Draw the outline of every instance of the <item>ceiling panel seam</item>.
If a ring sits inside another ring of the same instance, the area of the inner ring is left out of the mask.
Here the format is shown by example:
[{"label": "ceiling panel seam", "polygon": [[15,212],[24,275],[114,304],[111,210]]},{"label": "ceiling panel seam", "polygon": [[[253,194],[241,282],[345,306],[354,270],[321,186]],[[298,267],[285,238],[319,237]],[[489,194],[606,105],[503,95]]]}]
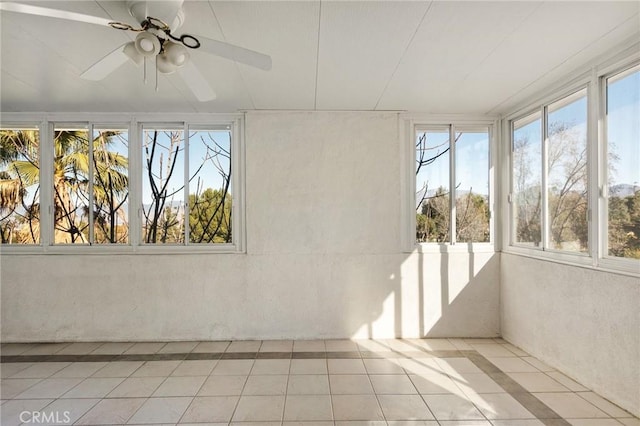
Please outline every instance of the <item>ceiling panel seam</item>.
[{"label": "ceiling panel seam", "polygon": [[320,0],[319,2],[318,19],[317,40],[316,63],[315,81],[314,96],[314,110],[318,109],[317,108],[318,83],[319,66],[320,44],[321,18],[322,20],[322,1]]},{"label": "ceiling panel seam", "polygon": [[428,5],[420,21],[417,25],[413,33],[404,49],[402,54],[399,59],[390,77],[387,81],[384,87],[373,108],[373,110],[377,110],[379,104],[382,98],[386,92],[390,83],[393,79],[413,41],[426,18],[433,4],[432,0]]},{"label": "ceiling panel seam", "polygon": [[[248,96],[251,103],[252,109],[256,109],[254,101],[252,94],[247,85],[242,72],[237,62],[233,61],[235,67],[238,73],[243,86]],[[212,4],[210,0],[207,2],[215,20],[217,23],[221,33],[224,42],[228,42],[225,35],[223,27],[216,14]]]}]

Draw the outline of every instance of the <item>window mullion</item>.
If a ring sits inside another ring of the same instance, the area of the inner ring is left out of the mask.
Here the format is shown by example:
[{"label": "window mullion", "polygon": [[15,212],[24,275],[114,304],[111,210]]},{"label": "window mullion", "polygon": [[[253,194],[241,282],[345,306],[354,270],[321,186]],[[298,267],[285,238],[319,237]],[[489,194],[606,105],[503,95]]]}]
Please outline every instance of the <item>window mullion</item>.
[{"label": "window mullion", "polygon": [[541,222],[542,250],[549,250],[549,225],[548,202],[548,141],[548,109],[545,105],[542,109],[541,125],[542,143],[542,168],[541,189],[542,203]]},{"label": "window mullion", "polygon": [[43,121],[40,125],[40,142],[39,146],[40,164],[40,196],[41,200],[40,213],[40,241],[45,250],[45,252],[52,243],[54,230],[53,217],[53,171],[54,146],[53,134],[53,124],[47,121]]},{"label": "window mullion", "polygon": [[95,243],[94,228],[94,174],[95,173],[94,166],[94,156],[93,143],[94,127],[93,123],[88,123],[88,141],[87,139],[88,147],[88,209],[89,221],[88,219],[89,229],[89,244],[91,245]]},{"label": "window mullion", "polygon": [[129,220],[129,241],[134,250],[141,244],[142,220],[142,172],[144,168],[141,155],[142,149],[142,126],[132,119],[129,126],[129,199],[130,203]]},{"label": "window mullion", "polygon": [[450,149],[449,154],[450,167],[449,186],[450,220],[450,244],[454,245],[456,242],[456,169],[455,146],[455,132],[454,125],[449,125],[449,145]]},{"label": "window mullion", "polygon": [[184,136],[184,158],[184,193],[183,197],[184,201],[183,217],[184,235],[184,244],[188,246],[190,237],[189,216],[189,149],[189,126],[185,121],[183,130]]}]

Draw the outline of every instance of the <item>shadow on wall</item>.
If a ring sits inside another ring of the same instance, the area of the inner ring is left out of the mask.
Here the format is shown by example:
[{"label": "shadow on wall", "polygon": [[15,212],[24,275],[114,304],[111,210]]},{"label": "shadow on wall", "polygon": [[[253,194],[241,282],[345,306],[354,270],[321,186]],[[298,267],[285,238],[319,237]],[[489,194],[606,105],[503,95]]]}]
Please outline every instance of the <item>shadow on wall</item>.
[{"label": "shadow on wall", "polygon": [[[326,320],[321,337],[383,338],[402,337],[499,337],[499,255],[492,253],[466,253],[413,253],[405,257],[377,255],[347,259],[345,266],[334,265],[334,276],[330,277],[318,302]],[[339,302],[332,306],[330,300]]]}]

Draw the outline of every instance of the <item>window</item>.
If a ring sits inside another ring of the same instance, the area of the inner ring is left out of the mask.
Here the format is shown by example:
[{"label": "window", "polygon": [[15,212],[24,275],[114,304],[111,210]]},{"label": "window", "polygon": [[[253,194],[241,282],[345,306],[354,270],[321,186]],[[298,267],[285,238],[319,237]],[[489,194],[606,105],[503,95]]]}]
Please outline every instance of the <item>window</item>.
[{"label": "window", "polygon": [[143,128],[143,175],[142,234],[144,244],[232,244],[231,132],[227,129],[197,128],[189,128],[186,141],[183,128],[156,127],[151,126]]},{"label": "window", "polygon": [[605,79],[606,91],[606,139],[607,143],[606,170],[607,179],[605,186],[607,216],[606,221],[607,247],[606,254],[611,257],[640,259],[640,66],[636,66]]},{"label": "window", "polygon": [[450,126],[417,128],[415,134],[415,168],[416,190],[415,196],[416,220],[416,242],[421,243],[490,242],[489,167],[489,134],[488,127],[458,127]]},{"label": "window", "polygon": [[543,107],[540,111],[512,122],[512,187],[511,194],[513,229],[512,239],[515,244],[537,248],[586,253],[589,247],[588,213],[587,124],[587,89],[583,89]]},{"label": "window", "polygon": [[[242,163],[242,149],[239,143],[241,117],[236,117],[213,124],[171,123],[167,122],[140,124],[103,124],[99,122],[43,121],[38,125],[3,125],[0,131],[0,229],[3,245],[42,246],[47,251],[58,252],[84,246],[104,247],[87,250],[128,251],[158,251],[154,247],[187,246],[216,251],[241,251],[243,230],[242,191],[238,168]],[[41,133],[48,142],[40,144]],[[138,128],[137,134],[131,133],[130,128]]]},{"label": "window", "polygon": [[16,126],[14,127],[1,127],[0,132],[0,231],[2,244],[40,244],[40,133],[37,126]]},{"label": "window", "polygon": [[109,126],[105,127],[82,125],[83,126],[55,123],[53,135],[53,177],[52,186],[54,211],[53,224],[53,244],[128,244],[128,216],[127,201],[129,192],[128,165],[128,131],[126,127]]}]

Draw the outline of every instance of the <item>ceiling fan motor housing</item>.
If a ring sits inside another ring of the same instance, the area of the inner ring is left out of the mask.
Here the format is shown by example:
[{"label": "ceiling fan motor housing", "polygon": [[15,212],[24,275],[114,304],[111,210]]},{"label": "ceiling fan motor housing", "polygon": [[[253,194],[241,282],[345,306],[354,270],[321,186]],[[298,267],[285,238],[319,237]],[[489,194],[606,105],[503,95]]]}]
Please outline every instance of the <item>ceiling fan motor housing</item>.
[{"label": "ceiling fan motor housing", "polygon": [[184,19],[184,13],[182,9],[183,0],[161,0],[155,1],[133,0],[127,0],[126,5],[131,15],[135,18],[137,22],[141,24],[149,17],[157,18],[170,26],[171,31],[175,31],[182,26]]}]

